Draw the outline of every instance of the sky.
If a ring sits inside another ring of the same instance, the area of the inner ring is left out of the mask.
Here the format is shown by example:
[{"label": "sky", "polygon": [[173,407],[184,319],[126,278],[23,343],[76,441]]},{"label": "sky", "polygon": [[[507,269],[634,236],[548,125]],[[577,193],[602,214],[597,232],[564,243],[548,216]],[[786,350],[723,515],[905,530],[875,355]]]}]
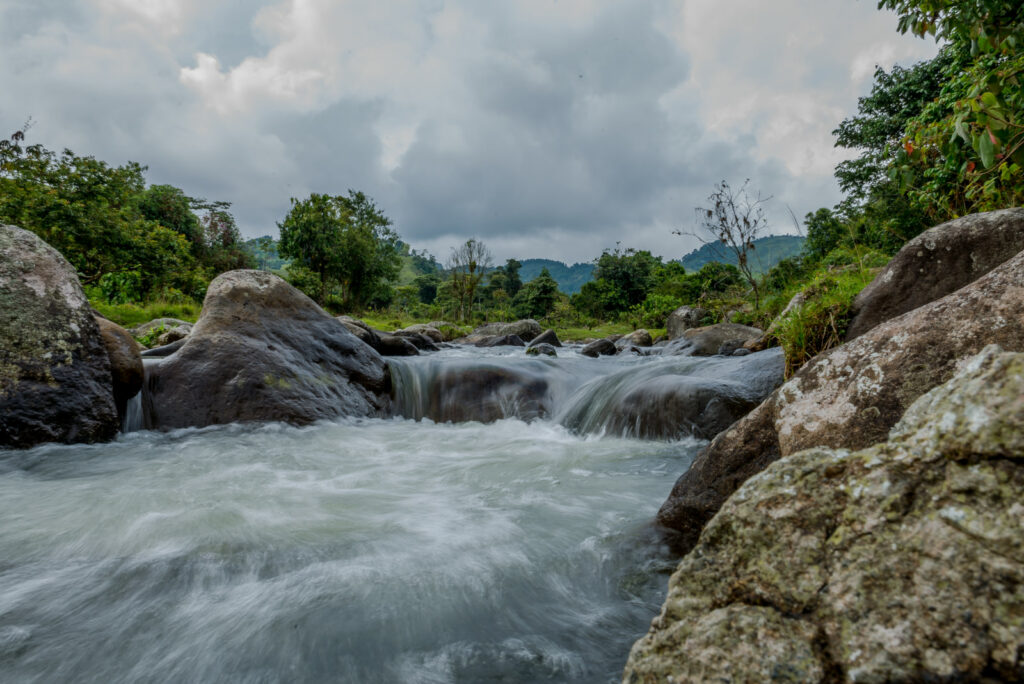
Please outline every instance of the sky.
[{"label": "sky", "polygon": [[768,200],[769,233],[796,233],[793,218],[842,199],[832,174],[835,164],[855,153],[835,148],[831,130],[856,111],[857,98],[869,92],[875,65],[910,64],[935,55],[935,42],[898,34],[894,15],[877,10],[875,0],[518,0],[511,2],[473,0],[0,0],[0,131],[14,132],[31,116],[28,141],[121,165],[130,159],[148,166],[147,182],[173,184],[192,196],[229,201],[245,238],[276,233],[294,197],[361,190],[374,198],[404,240],[445,260],[452,247],[473,236],[487,244],[499,264],[509,257],[590,261],[617,244],[676,259],[700,244],[675,233],[696,228],[694,213],[721,180],[748,187]]}]

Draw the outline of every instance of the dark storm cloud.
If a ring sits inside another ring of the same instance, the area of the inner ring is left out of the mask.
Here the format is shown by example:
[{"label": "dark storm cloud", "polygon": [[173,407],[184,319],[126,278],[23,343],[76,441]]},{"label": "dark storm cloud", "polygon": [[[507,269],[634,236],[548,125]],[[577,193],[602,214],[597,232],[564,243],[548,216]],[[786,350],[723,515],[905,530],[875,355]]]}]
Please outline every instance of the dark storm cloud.
[{"label": "dark storm cloud", "polygon": [[150,182],[175,184],[191,195],[231,201],[245,235],[274,233],[293,196],[360,189],[375,197],[405,238],[444,257],[449,247],[473,235],[486,239],[499,258],[541,256],[589,260],[617,242],[674,257],[690,248],[670,231],[685,226],[717,180],[750,178],[757,188],[776,197],[772,210],[777,225],[790,230],[786,204],[800,214],[839,199],[830,170],[835,161],[829,132],[866,87],[873,60],[915,54],[871,8],[845,2],[814,5],[788,0],[768,5],[736,0],[727,12],[710,0],[622,2],[537,0],[509,3],[330,0],[228,1],[172,0],[0,0],[0,131],[15,131],[30,114],[36,122],[29,138],[55,150],[65,146],[116,164],[132,159],[148,165]]}]

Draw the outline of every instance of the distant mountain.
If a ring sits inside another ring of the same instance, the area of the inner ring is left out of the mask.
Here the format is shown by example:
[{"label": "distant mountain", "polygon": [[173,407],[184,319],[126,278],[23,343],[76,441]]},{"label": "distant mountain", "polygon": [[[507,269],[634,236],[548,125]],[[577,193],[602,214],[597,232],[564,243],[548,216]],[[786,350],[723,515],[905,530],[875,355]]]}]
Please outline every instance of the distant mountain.
[{"label": "distant mountain", "polygon": [[[748,259],[755,273],[763,273],[783,259],[798,255],[802,249],[804,237],[791,235],[772,235],[754,240],[754,249],[748,253]],[[695,272],[707,263],[716,262],[737,265],[737,256],[722,243],[711,243],[689,253],[680,260],[688,272]]]},{"label": "distant mountain", "polygon": [[567,294],[574,294],[579,292],[582,286],[593,278],[594,263],[577,263],[569,266],[562,262],[546,259],[524,259],[519,272],[521,280],[525,283],[533,279],[539,275],[542,269],[546,267],[559,286],[560,291]]}]

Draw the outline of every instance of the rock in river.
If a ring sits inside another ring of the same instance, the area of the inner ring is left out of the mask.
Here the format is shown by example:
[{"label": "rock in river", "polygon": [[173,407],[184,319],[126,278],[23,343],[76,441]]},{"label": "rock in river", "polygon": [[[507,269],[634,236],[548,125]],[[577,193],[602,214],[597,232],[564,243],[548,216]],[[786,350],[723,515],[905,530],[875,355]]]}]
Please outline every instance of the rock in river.
[{"label": "rock in river", "polygon": [[303,424],[324,418],[377,415],[386,408],[391,379],[381,356],[295,288],[268,272],[241,270],[221,274],[209,286],[202,313],[184,347],[151,369],[150,380],[156,428],[174,428],[256,420]]},{"label": "rock in river", "polygon": [[111,366],[98,326],[72,266],[55,250],[32,233],[13,226],[0,226],[0,345],[0,447],[26,448],[44,442],[92,442],[110,439],[118,432],[119,424],[112,388]]},{"label": "rock in river", "polygon": [[708,681],[879,682],[906,681],[1024,681],[1024,542],[1020,493],[1024,490],[1024,354],[1003,352],[993,345],[965,364],[955,377],[914,402],[884,443],[859,451],[815,447],[783,458],[746,482],[724,505],[670,579],[668,598],[648,634],[634,645],[625,671],[624,682]]},{"label": "rock in river", "polygon": [[780,457],[814,446],[859,449],[879,442],[916,398],[949,379],[966,360],[992,342],[1012,351],[1024,351],[1024,251],[977,280],[947,296],[881,324],[852,341],[815,357],[757,408],[719,436],[697,457],[690,469],[681,476],[657,516],[661,524],[679,533],[676,543],[682,551],[693,546],[703,525],[718,509],[724,500],[744,481]]}]

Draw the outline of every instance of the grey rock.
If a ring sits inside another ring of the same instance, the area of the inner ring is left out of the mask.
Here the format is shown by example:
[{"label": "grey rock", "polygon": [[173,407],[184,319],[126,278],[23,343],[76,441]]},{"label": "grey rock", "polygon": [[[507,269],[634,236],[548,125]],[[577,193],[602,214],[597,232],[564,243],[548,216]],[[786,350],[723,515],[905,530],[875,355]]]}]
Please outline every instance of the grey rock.
[{"label": "grey rock", "polygon": [[528,346],[532,347],[541,344],[549,344],[554,347],[561,347],[562,345],[553,329],[548,329],[531,340]]},{"label": "grey rock", "polygon": [[1024,490],[1024,353],[1003,353],[994,345],[963,364],[954,377],[913,402],[883,443],[858,451],[820,447],[789,454],[746,483],[731,496],[672,575],[664,607],[646,636],[633,646],[623,679],[627,682],[696,681],[1019,681],[1024,679],[1024,538],[1021,534],[1020,492]]},{"label": "grey rock", "polygon": [[763,331],[753,327],[732,323],[720,323],[708,326],[686,330],[680,337],[672,341],[662,349],[662,353],[668,355],[708,356],[717,355],[723,344],[736,340],[742,340],[741,346],[749,340],[759,340],[763,335]]},{"label": "grey rock", "polygon": [[616,355],[617,350],[614,342],[608,339],[599,339],[584,345],[580,353],[586,356],[595,358],[602,355]]},{"label": "grey rock", "polygon": [[522,347],[526,345],[519,336],[514,334],[507,334],[509,335],[491,336],[477,342],[474,346],[481,347],[515,346]]},{"label": "grey rock", "polygon": [[911,403],[926,392],[948,380],[961,365],[991,342],[1013,351],[1024,351],[1024,253],[1019,254],[974,282],[945,297],[879,325],[859,337],[812,359],[763,403],[714,440],[679,479],[658,514],[658,522],[677,533],[676,546],[684,551],[693,545],[705,523],[740,484],[778,458],[810,447],[861,449],[881,441]]},{"label": "grey rock", "polygon": [[0,226],[0,397],[0,447],[27,448],[43,442],[94,442],[108,440],[117,434],[119,423],[113,394],[110,361],[98,326],[72,266],[55,250],[31,232],[12,226]]},{"label": "grey rock", "polygon": [[127,330],[101,316],[94,316],[110,362],[112,379],[112,391],[119,418],[123,420],[128,400],[135,396],[142,388],[144,377],[144,369],[141,355],[142,347]]},{"label": "grey rock", "polygon": [[154,426],[162,429],[230,423],[237,421],[283,421],[301,425],[325,418],[380,415],[387,407],[391,381],[383,358],[307,297],[275,275],[263,271],[241,270],[221,274],[209,285],[201,316],[183,347],[150,370],[149,386],[152,400]]},{"label": "grey rock", "polygon": [[906,244],[880,273],[853,301],[853,316],[847,331],[847,339],[852,340],[885,321],[941,298],[971,283],[1024,250],[1024,208],[1014,208],[966,216],[929,229]]},{"label": "grey rock", "polygon": [[553,357],[557,357],[557,352],[554,346],[548,343],[541,343],[539,344],[533,344],[526,349],[526,354],[531,356],[544,355]]},{"label": "grey rock", "polygon": [[709,312],[703,308],[684,305],[672,312],[669,316],[666,322],[666,335],[669,340],[679,339],[686,330],[702,327],[702,320],[707,316]]}]

